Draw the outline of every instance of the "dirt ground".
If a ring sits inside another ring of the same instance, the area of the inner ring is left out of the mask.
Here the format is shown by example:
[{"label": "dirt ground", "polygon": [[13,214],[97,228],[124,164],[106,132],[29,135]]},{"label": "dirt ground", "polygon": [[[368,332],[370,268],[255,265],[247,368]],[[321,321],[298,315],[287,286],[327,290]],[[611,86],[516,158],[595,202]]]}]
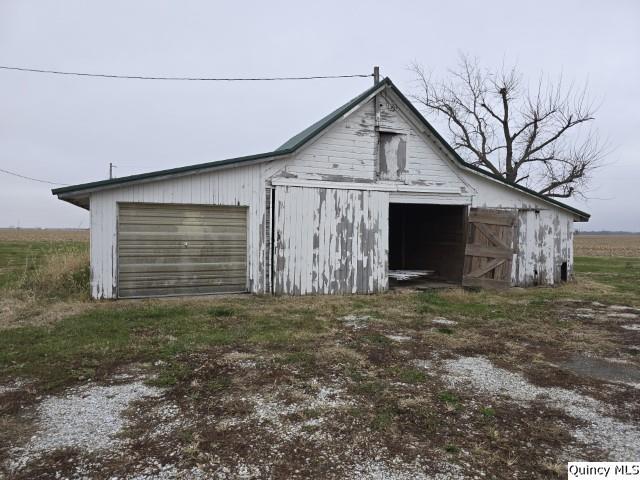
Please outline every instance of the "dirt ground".
[{"label": "dirt ground", "polygon": [[[512,289],[499,292],[454,289],[422,292],[407,291],[371,296],[275,298],[245,295],[94,303],[80,290],[71,294],[39,287],[7,259],[4,275],[0,260],[0,478],[35,479],[87,478],[180,479],[343,478],[393,480],[416,479],[533,479],[566,478],[566,461],[640,460],[640,259],[591,257],[576,260],[576,281],[557,288]],[[59,259],[60,244],[36,250],[30,241],[6,243],[7,258]],[[35,265],[36,279],[50,278]],[[27,292],[20,285],[35,285]]]},{"label": "dirt ground", "polygon": [[[640,309],[568,298],[545,301],[515,294],[501,299],[515,309],[527,304],[535,331],[505,316],[497,303],[487,310],[479,308],[473,294],[455,290],[424,296],[406,293],[375,297],[330,300],[331,309],[317,300],[283,299],[278,307],[266,299],[260,306],[319,324],[316,330],[303,329],[283,343],[264,341],[227,341],[182,351],[170,360],[113,363],[110,367],[44,395],[37,380],[20,377],[6,379],[0,389],[3,470],[7,478],[348,478],[379,479],[538,478],[561,478],[568,460],[637,460],[640,456],[640,364]],[[240,319],[239,306],[251,307],[251,297],[214,300],[228,307],[216,307],[217,322],[228,325]],[[443,305],[467,304],[467,312],[456,308],[443,316]],[[178,337],[163,339],[169,349]]]}]

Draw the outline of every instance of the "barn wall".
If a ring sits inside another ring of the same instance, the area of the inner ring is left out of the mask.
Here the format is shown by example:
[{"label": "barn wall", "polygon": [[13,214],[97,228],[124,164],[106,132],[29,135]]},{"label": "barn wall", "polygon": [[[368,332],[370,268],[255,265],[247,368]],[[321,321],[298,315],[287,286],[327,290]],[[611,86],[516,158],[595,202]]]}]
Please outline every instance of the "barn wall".
[{"label": "barn wall", "polygon": [[387,192],[336,189],[289,187],[276,187],[275,246],[275,292],[281,294],[321,294],[374,293],[386,290],[388,286],[387,273],[388,239],[388,196]]},{"label": "barn wall", "polygon": [[[377,96],[336,122],[321,135],[290,157],[251,166],[237,166],[214,172],[195,174],[104,190],[91,194],[91,294],[97,298],[114,298],[116,291],[116,248],[117,202],[188,203],[210,205],[240,205],[249,207],[248,238],[248,289],[255,293],[264,293],[268,271],[265,265],[265,189],[273,179],[300,181],[300,186],[276,186],[276,227],[278,234],[275,285],[279,293],[341,293],[382,291],[387,288],[388,201],[415,203],[466,204],[470,201],[474,207],[520,209],[517,238],[518,259],[514,262],[512,277],[514,285],[557,283],[561,261],[567,261],[570,275],[573,263],[572,252],[573,218],[568,212],[481,176],[459,169],[390,92]],[[393,180],[382,180],[376,171],[379,147],[376,123],[382,131],[394,132],[406,138],[406,171]],[[305,181],[320,181],[323,185],[303,186]],[[357,186],[347,188],[346,181]]]},{"label": "barn wall", "polygon": [[381,184],[389,184],[416,185],[435,192],[445,189],[450,193],[466,193],[466,187],[457,170],[434,146],[432,142],[426,141],[404,115],[394,100],[380,94],[344,118],[339,120],[320,136],[286,162],[283,170],[275,176],[281,177],[338,182],[349,182],[372,183],[379,181],[376,171],[378,152],[378,137],[375,127],[375,102],[377,102],[380,119],[380,128],[406,135],[406,171],[396,180],[382,180]]},{"label": "barn wall", "polygon": [[112,298],[116,297],[117,269],[117,202],[135,202],[248,206],[248,290],[260,294],[263,290],[265,272],[263,259],[264,255],[265,198],[264,177],[272,166],[268,163],[259,165],[239,167],[215,172],[192,175],[105,190],[92,194],[90,199],[91,221],[91,290],[93,298]]},{"label": "barn wall", "polygon": [[518,212],[518,218],[516,239],[517,257],[513,265],[512,276],[512,284],[520,286],[551,285],[561,282],[561,266],[563,262],[567,262],[567,270],[570,275],[573,271],[573,219],[566,216],[557,211],[547,210],[528,210]]},{"label": "barn wall", "polygon": [[520,208],[557,209],[548,203],[516,190],[496,181],[483,177],[478,174],[463,171],[462,176],[467,184],[471,186],[475,192],[472,204],[473,207],[500,208]]},{"label": "barn wall", "polygon": [[292,158],[286,162],[286,176],[308,179],[336,181],[350,181],[371,182],[375,181],[375,156],[377,140],[374,125],[373,103],[370,101],[347,117],[338,121],[330,127],[320,136],[310,144],[306,146]]},{"label": "barn wall", "polygon": [[492,208],[514,208],[519,210],[516,234],[514,238],[514,245],[516,253],[512,267],[512,286],[549,285],[557,284],[561,280],[560,273],[562,262],[567,262],[568,276],[573,274],[573,214],[513,189],[477,175],[464,172],[464,178],[477,193],[473,197],[472,206]]}]

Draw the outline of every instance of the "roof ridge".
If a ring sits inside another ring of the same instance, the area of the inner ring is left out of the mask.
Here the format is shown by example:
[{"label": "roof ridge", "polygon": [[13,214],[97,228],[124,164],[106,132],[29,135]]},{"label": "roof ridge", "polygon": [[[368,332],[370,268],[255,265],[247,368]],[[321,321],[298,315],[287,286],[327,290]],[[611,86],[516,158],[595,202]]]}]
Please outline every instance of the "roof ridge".
[{"label": "roof ridge", "polygon": [[174,174],[200,170],[222,166],[260,160],[288,155],[296,151],[380,88],[390,88],[430,132],[461,167],[466,168],[475,173],[485,176],[559,207],[568,210],[585,219],[590,218],[589,214],[571,206],[521,185],[509,181],[500,176],[465,161],[428,121],[403,93],[396,86],[388,76],[370,87],[360,94],[292,137],[275,150],[269,152],[174,168],[106,180],[57,188],[52,190],[53,195],[57,195],[109,186],[134,181]]},{"label": "roof ridge", "polygon": [[292,137],[275,150],[288,149],[296,149],[325,128],[354,107],[382,86],[392,82],[386,77],[378,83],[374,85],[323,117],[319,120]]}]

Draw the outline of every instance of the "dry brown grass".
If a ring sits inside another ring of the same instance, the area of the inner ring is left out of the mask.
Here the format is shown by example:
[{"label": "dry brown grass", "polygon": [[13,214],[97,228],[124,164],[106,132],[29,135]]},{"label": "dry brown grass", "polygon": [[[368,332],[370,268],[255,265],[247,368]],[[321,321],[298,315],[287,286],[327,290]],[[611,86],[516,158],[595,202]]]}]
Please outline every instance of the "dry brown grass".
[{"label": "dry brown grass", "polygon": [[14,278],[0,287],[0,329],[30,325],[48,325],[68,316],[85,310],[92,305],[89,301],[89,258],[87,248],[78,250],[51,251],[33,260],[35,266],[13,272]]},{"label": "dry brown grass", "polygon": [[74,241],[89,242],[89,229],[32,229],[0,228],[0,242],[5,242],[26,241],[30,242],[39,241]]},{"label": "dry brown grass", "polygon": [[87,251],[68,251],[64,252],[56,252],[45,256],[35,269],[26,273],[20,283],[21,289],[28,292],[37,297],[61,297],[65,298],[82,297],[88,298],[89,268],[89,255]]},{"label": "dry brown grass", "polygon": [[574,244],[575,256],[602,257],[640,257],[640,235],[635,235],[631,234],[625,235],[586,235],[575,235],[574,240]]},{"label": "dry brown grass", "polygon": [[31,295],[23,295],[21,296],[9,296],[0,298],[0,331],[11,328],[16,328],[28,326],[47,326],[52,325],[59,321],[74,315],[80,314],[94,307],[94,304],[84,300],[49,301],[49,300],[40,301]]}]

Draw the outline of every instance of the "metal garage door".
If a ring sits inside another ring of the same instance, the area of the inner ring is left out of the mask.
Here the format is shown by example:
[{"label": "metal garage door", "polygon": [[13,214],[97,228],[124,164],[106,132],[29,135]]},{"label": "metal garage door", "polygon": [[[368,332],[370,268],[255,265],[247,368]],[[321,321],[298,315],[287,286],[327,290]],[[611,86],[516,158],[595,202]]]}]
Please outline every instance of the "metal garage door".
[{"label": "metal garage door", "polygon": [[119,204],[118,227],[118,298],[135,297],[243,292],[247,287],[247,207],[161,204]]}]

